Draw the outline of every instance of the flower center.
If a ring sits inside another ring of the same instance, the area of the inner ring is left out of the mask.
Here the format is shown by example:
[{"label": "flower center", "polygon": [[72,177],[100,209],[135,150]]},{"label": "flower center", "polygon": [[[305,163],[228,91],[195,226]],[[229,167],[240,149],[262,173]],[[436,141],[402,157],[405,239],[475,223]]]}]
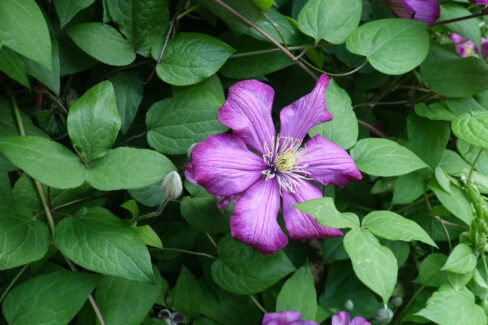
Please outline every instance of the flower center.
[{"label": "flower center", "polygon": [[474,45],[472,44],[464,44],[463,46],[465,50],[466,56],[468,57],[472,56],[476,53],[474,49]]},{"label": "flower center", "polygon": [[298,139],[289,137],[281,137],[278,135],[271,148],[265,142],[265,152],[263,158],[265,162],[269,167],[263,174],[266,175],[267,180],[276,177],[280,186],[280,192],[283,187],[287,191],[293,193],[297,193],[301,184],[301,179],[307,179],[306,175],[311,174],[304,170],[308,165],[304,163],[306,161],[302,156],[308,151],[305,149],[300,147],[301,143]]}]

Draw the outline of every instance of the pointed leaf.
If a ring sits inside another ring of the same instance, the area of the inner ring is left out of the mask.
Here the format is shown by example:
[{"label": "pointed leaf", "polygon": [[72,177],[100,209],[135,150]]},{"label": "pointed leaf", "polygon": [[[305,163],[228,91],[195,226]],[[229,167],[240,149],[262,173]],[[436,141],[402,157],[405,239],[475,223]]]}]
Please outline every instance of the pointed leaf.
[{"label": "pointed leaf", "polygon": [[333,198],[328,197],[324,197],[322,198],[314,199],[306,201],[302,203],[295,204],[294,207],[301,211],[314,216],[318,223],[325,226],[333,228],[359,228],[359,220],[357,216],[353,214],[343,214],[338,211],[335,206]]},{"label": "pointed leaf", "polygon": [[63,28],[79,11],[88,7],[93,4],[95,0],[53,0],[55,9],[60,21],[61,28]]},{"label": "pointed leaf", "polygon": [[459,116],[453,121],[452,126],[453,133],[459,138],[475,146],[482,148],[488,149],[488,112],[474,112],[472,113],[465,113]]},{"label": "pointed leaf", "polygon": [[202,291],[195,277],[187,268],[183,266],[181,270],[180,274],[177,280],[174,291],[174,296],[173,307],[176,311],[181,313],[189,318],[195,318],[200,315],[201,309],[203,302],[203,296]]},{"label": "pointed leaf", "polygon": [[472,272],[475,269],[477,261],[476,257],[473,252],[473,251],[468,245],[460,243],[453,249],[448,258],[446,262],[442,268],[443,271],[449,271],[454,273],[463,274]]}]

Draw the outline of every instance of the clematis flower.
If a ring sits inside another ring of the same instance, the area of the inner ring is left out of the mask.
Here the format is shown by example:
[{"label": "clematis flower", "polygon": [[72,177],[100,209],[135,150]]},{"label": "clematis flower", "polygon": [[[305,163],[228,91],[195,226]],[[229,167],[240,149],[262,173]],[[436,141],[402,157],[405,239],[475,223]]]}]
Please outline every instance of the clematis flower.
[{"label": "clematis flower", "polygon": [[[451,32],[450,38],[453,43],[456,44],[456,51],[461,57],[465,57],[472,56],[475,54],[479,54],[479,50],[477,46],[471,40],[467,40],[462,36]],[[486,38],[482,38],[481,43],[482,49],[481,54],[484,60],[488,56],[488,41]]]},{"label": "clematis flower", "polygon": [[326,75],[322,75],[311,92],[283,109],[280,114],[281,128],[280,133],[276,136],[271,114],[274,91],[270,86],[255,80],[250,80],[239,82],[229,88],[228,98],[218,113],[219,120],[234,131],[235,135],[225,134],[213,135],[195,146],[191,155],[191,161],[186,170],[187,179],[202,186],[211,194],[220,198],[230,197],[237,200],[230,222],[232,236],[265,254],[276,252],[286,246],[288,239],[281,229],[277,221],[281,198],[283,203],[282,212],[286,228],[291,239],[306,239],[331,237],[343,235],[339,230],[325,227],[317,223],[313,217],[296,209],[292,205],[308,200],[322,197],[322,191],[307,180],[313,180],[322,184],[344,185],[351,180],[358,180],[362,177],[351,158],[344,149],[318,135],[308,140],[302,149],[301,144],[311,126],[332,120],[332,114],[326,110],[325,93],[329,80]]},{"label": "clematis flower", "polygon": [[332,325],[371,325],[371,323],[367,321],[367,320],[360,316],[356,316],[351,322],[350,317],[350,316],[347,312],[343,311],[341,311],[332,317]]},{"label": "clematis flower", "polygon": [[420,20],[430,24],[434,23],[440,16],[440,7],[438,3],[434,0],[383,0],[384,3],[393,11],[394,15],[400,18],[406,18]]},{"label": "clematis flower", "polygon": [[263,318],[262,325],[319,325],[319,323],[312,321],[300,320],[301,316],[300,312],[294,310],[285,311],[272,313],[266,313]]}]

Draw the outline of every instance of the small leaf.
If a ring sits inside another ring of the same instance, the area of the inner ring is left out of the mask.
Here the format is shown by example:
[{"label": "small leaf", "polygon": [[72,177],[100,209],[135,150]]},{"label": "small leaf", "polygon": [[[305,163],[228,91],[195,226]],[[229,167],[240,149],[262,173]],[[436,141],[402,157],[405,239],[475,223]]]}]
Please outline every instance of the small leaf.
[{"label": "small leaf", "polygon": [[396,258],[390,249],[379,244],[378,240],[367,230],[362,230],[354,228],[346,234],[344,238],[344,246],[351,259],[354,271],[358,278],[367,286],[376,293],[382,297],[384,303],[386,304],[391,296],[397,280],[398,268]]},{"label": "small leaf", "polygon": [[91,292],[97,283],[97,277],[90,274],[79,272],[60,271],[36,276],[17,286],[7,295],[3,303],[2,308],[3,313],[9,324],[26,325],[32,324],[59,325],[64,325],[70,322],[81,308]]},{"label": "small leaf", "polygon": [[422,117],[427,118],[431,120],[439,120],[452,121],[457,115],[450,111],[446,105],[437,102],[432,104],[427,107],[424,103],[419,103],[415,105],[414,109],[416,114]]},{"label": "small leaf", "polygon": [[423,284],[427,286],[434,287],[438,287],[442,284],[447,282],[447,276],[446,272],[440,270],[448,258],[444,255],[439,253],[432,253],[427,256],[420,264],[418,276],[412,281],[415,283]]},{"label": "small leaf", "polygon": [[252,0],[256,6],[264,12],[271,8],[271,7],[273,4],[274,0]]},{"label": "small leaf", "polygon": [[294,207],[301,211],[314,216],[318,223],[325,226],[333,228],[355,228],[359,227],[359,220],[357,216],[353,214],[341,214],[336,208],[333,199],[329,197],[324,197],[322,198],[314,199],[306,201],[302,203],[295,204]]},{"label": "small leaf", "polygon": [[470,273],[475,269],[477,261],[476,257],[471,249],[468,245],[460,243],[453,249],[448,258],[446,262],[442,268],[443,271],[449,271],[455,273],[461,274]]},{"label": "small leaf", "polygon": [[386,211],[374,211],[365,216],[361,225],[377,236],[391,240],[398,240],[407,241],[418,240],[435,247],[438,247],[429,236],[422,227],[421,227],[415,222],[405,218],[393,212],[384,210]]},{"label": "small leaf", "polygon": [[409,150],[393,141],[385,139],[367,138],[359,141],[351,151],[351,156],[359,170],[374,176],[395,176],[407,174],[415,170],[428,167],[421,159]]},{"label": "small leaf", "polygon": [[60,21],[61,28],[63,28],[79,11],[88,7],[96,0],[53,0],[55,9]]},{"label": "small leaf", "polygon": [[271,286],[290,273],[294,271],[294,266],[285,254],[281,251],[275,254],[265,255],[259,252],[255,251],[247,245],[234,240],[231,236],[224,236],[220,241],[218,246],[219,258],[211,265],[211,274],[214,281],[222,288],[236,294],[252,294],[260,292]]},{"label": "small leaf", "polygon": [[412,202],[422,195],[426,189],[426,183],[423,177],[416,172],[414,172],[398,177],[394,184],[393,193],[392,204],[407,204]]},{"label": "small leaf", "polygon": [[116,66],[122,66],[127,65],[134,61],[136,56],[127,40],[123,38],[121,34],[114,28],[112,26],[100,23],[82,23],[70,27],[66,29],[66,32],[76,44],[85,52],[94,58],[105,64]]},{"label": "small leaf", "polygon": [[157,75],[164,81],[170,84],[180,86],[195,84],[209,77],[219,70],[228,58],[235,50],[221,41],[205,34],[191,33],[181,33],[169,41],[164,56],[163,62],[157,66]]},{"label": "small leaf", "polygon": [[434,192],[436,196],[439,200],[445,207],[447,209],[458,218],[468,225],[470,225],[473,218],[472,212],[470,204],[466,198],[464,192],[458,187],[454,185],[450,187],[451,191],[449,192],[444,191],[441,186],[434,181],[431,181],[428,185],[430,189]]},{"label": "small leaf", "polygon": [[150,225],[142,225],[144,226],[139,226],[135,227],[136,232],[137,232],[143,241],[146,245],[151,246],[162,249],[163,247],[161,240],[156,232],[152,229]]},{"label": "small leaf", "polygon": [[484,112],[468,113],[463,114],[459,116],[453,121],[452,126],[453,133],[459,138],[463,140],[468,143],[478,147],[488,149],[488,112]]},{"label": "small leaf", "polygon": [[360,21],[362,10],[362,0],[343,0],[339,1],[333,0],[309,0],[302,8],[298,17],[298,26],[302,32],[314,38],[317,44],[321,38],[333,44],[339,44],[344,43],[346,39],[358,26]]},{"label": "small leaf", "polygon": [[438,183],[446,193],[451,193],[450,184],[450,180],[447,174],[442,167],[436,167],[435,170],[435,177]]},{"label": "small leaf", "polygon": [[110,81],[104,81],[89,89],[86,93],[75,101],[70,107],[68,117],[68,131],[73,144],[80,152],[83,157],[88,161],[104,156],[114,143],[121,125],[121,122],[117,107],[114,89]]},{"label": "small leaf", "polygon": [[149,252],[140,237],[134,229],[108,211],[100,207],[84,208],[77,213],[78,218],[64,218],[56,227],[55,239],[60,251],[74,262],[87,269],[104,274],[118,276],[131,280],[149,282],[154,281]]},{"label": "small leaf", "polygon": [[389,19],[381,19],[368,22],[356,29],[348,38],[346,42],[346,46],[349,51],[355,54],[366,56],[370,64],[379,71],[388,74],[397,75],[405,73],[413,69],[422,63],[427,56],[429,48],[429,35],[427,31],[427,24],[417,20],[391,18]]},{"label": "small leaf", "polygon": [[192,273],[184,266],[183,266],[180,274],[177,280],[174,291],[173,307],[175,311],[179,312],[189,318],[195,318],[200,315],[202,303],[203,303],[203,296],[202,291],[197,281]]},{"label": "small leaf", "polygon": [[58,143],[48,139],[32,136],[0,137],[0,150],[14,165],[23,170],[32,177],[49,186],[62,189],[78,187],[85,181],[85,171],[78,157],[65,147]]}]

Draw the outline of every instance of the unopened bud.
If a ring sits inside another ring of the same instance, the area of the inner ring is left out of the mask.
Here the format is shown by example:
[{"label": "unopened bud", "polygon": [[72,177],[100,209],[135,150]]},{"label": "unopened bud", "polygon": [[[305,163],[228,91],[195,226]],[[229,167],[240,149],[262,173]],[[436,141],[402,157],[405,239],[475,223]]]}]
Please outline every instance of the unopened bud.
[{"label": "unopened bud", "polygon": [[347,311],[352,311],[354,308],[354,304],[352,300],[349,299],[345,302],[344,307]]},{"label": "unopened bud", "polygon": [[403,299],[400,297],[396,297],[392,299],[392,304],[396,307],[400,307],[403,303]]},{"label": "unopened bud", "polygon": [[377,311],[377,313],[375,317],[376,321],[380,324],[389,324],[392,319],[394,314],[392,310],[385,306],[385,308],[382,308]]},{"label": "unopened bud", "polygon": [[181,178],[179,174],[175,171],[173,171],[167,175],[164,179],[161,185],[161,190],[163,194],[166,198],[168,200],[173,200],[177,198],[181,195],[183,188]]}]

